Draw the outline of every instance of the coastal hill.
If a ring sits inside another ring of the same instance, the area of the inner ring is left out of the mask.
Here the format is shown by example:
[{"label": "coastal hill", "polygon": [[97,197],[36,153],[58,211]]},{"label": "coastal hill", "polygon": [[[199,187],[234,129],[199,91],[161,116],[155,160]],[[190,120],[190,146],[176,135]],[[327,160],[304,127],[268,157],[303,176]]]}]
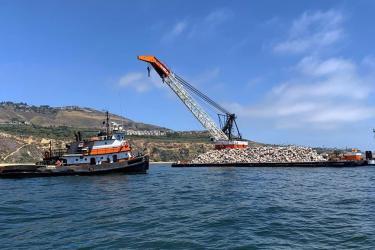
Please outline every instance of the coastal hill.
[{"label": "coastal hill", "polygon": [[[89,128],[96,129],[101,127],[102,122],[105,118],[105,113],[91,108],[85,108],[76,106],[58,107],[51,107],[47,105],[38,106],[30,105],[24,103],[4,102],[0,102],[0,124],[30,124],[45,127],[55,127],[64,126],[78,128]],[[140,123],[118,115],[111,114],[111,121],[123,125],[124,129],[145,130],[156,130],[167,131],[169,130],[155,125]]]}]

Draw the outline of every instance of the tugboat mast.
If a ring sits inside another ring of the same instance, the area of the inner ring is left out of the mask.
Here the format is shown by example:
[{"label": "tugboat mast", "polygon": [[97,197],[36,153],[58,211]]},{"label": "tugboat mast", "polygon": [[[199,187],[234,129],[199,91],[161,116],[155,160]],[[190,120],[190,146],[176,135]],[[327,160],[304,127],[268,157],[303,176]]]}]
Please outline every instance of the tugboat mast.
[{"label": "tugboat mast", "polygon": [[110,130],[109,123],[109,113],[110,112],[106,111],[106,139],[109,139],[109,134]]}]

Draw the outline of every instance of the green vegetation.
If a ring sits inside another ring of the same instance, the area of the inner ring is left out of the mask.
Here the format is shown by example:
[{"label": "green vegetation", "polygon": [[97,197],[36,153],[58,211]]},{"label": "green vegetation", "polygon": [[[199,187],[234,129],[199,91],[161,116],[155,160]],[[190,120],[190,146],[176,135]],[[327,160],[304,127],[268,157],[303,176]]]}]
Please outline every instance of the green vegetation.
[{"label": "green vegetation", "polygon": [[[65,126],[59,126],[55,127],[53,126],[47,127],[36,125],[14,124],[0,124],[0,132],[2,132],[14,135],[23,137],[32,136],[40,138],[45,138],[65,140],[68,139],[74,139],[74,131],[83,131],[83,137],[95,136],[96,131],[92,130],[88,130],[84,128],[77,128]],[[198,133],[172,132],[174,133],[169,133],[165,136],[150,136],[130,135],[126,138],[135,140],[140,139],[144,139],[151,142],[177,142],[175,143],[184,142],[204,142],[209,143],[210,141],[209,135],[205,133]]]},{"label": "green vegetation", "polygon": [[57,139],[61,139],[74,138],[74,133],[77,129],[69,127],[64,126],[56,127],[45,127],[34,125],[25,125],[21,124],[17,125],[6,124],[2,124],[1,126],[0,124],[0,132],[8,133],[9,134],[24,137],[31,136],[43,138]]},{"label": "green vegetation", "polygon": [[39,106],[31,105],[30,107],[27,103],[19,102],[21,103],[8,102],[10,101],[6,102],[0,102],[0,106],[5,107],[13,108],[14,110],[19,112],[32,111],[37,113],[46,114],[56,114],[58,110],[48,105],[43,105]]},{"label": "green vegetation", "polygon": [[[104,112],[89,108],[84,108],[76,106],[56,107],[52,107],[48,105],[34,106],[36,105],[29,105],[25,103],[4,102],[0,102],[0,124],[7,124],[11,123],[16,124],[32,124],[45,127],[62,127],[64,126],[78,128],[87,128],[96,129],[101,127],[102,122],[105,118],[105,114]],[[139,123],[126,118],[114,114],[110,114],[112,121],[122,125],[125,129],[144,130],[155,130],[168,131],[168,129],[149,124]]]}]

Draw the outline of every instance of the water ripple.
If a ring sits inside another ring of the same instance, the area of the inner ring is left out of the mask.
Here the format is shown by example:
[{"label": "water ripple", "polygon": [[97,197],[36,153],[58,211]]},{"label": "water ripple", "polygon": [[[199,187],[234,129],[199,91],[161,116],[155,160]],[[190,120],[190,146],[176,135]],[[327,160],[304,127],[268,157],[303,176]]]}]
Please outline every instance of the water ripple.
[{"label": "water ripple", "polygon": [[115,175],[96,177],[67,177],[15,180],[0,180],[0,249],[7,249],[121,249],[295,249],[372,249],[375,244],[375,218],[373,214],[375,206],[375,168],[331,169],[278,168],[270,169],[264,168],[238,169],[230,168],[172,169],[165,166],[153,166],[148,175]]}]

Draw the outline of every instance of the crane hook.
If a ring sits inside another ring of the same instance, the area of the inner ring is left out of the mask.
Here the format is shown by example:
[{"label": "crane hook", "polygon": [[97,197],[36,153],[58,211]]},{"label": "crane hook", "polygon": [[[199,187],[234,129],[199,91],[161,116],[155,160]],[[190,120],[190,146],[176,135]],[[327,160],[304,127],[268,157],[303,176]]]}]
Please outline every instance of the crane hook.
[{"label": "crane hook", "polygon": [[148,77],[150,77],[150,74],[151,68],[148,66],[147,65]]}]

